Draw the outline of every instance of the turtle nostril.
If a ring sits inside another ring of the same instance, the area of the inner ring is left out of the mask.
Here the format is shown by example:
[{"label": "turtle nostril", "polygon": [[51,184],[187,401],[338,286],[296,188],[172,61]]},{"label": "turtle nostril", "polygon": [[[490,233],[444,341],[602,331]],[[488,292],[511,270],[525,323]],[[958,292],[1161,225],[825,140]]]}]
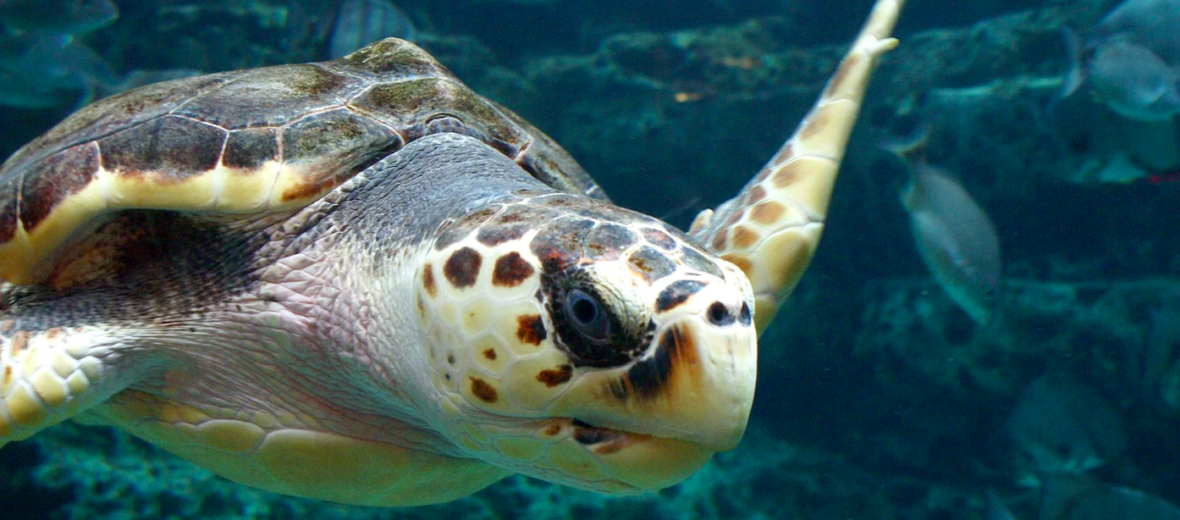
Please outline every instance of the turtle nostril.
[{"label": "turtle nostril", "polygon": [[743,325],[748,326],[752,324],[752,314],[748,303],[743,302],[740,312],[739,320]]},{"label": "turtle nostril", "polygon": [[708,309],[708,318],[711,323],[718,326],[724,326],[732,323],[736,320],[723,303],[718,301],[710,305]]}]

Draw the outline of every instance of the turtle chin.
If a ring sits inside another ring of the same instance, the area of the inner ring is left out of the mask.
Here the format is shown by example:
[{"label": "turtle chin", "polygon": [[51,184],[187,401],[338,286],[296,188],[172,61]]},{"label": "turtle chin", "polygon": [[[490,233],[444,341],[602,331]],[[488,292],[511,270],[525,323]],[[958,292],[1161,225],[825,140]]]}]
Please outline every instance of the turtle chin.
[{"label": "turtle chin", "polygon": [[544,471],[531,475],[537,477],[588,490],[607,493],[626,494],[662,489],[679,483],[703,467],[717,450],[689,441],[593,426],[580,420],[553,419],[551,431],[560,431],[562,438],[551,444],[538,470],[547,465],[558,472]]}]

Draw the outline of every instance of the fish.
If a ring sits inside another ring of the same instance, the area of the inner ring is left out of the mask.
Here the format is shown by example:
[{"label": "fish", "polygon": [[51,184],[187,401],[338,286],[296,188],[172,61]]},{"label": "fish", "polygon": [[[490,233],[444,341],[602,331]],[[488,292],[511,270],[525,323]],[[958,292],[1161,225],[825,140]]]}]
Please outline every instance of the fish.
[{"label": "fish", "polygon": [[1122,37],[1149,49],[1166,62],[1174,64],[1180,62],[1180,32],[1175,30],[1180,23],[1180,0],[1126,0],[1111,10],[1095,27],[1096,38],[1104,40],[1114,37]]},{"label": "fish", "polygon": [[1114,9],[1095,26],[1090,37],[1085,40],[1070,28],[1064,30],[1071,63],[1059,97],[1071,96],[1085,85],[1097,101],[1123,117],[1139,121],[1159,121],[1169,119],[1180,113],[1180,34],[1174,28],[1180,24],[1180,0],[1127,0]]},{"label": "fish", "polygon": [[1041,492],[1042,498],[1039,520],[1180,520],[1180,508],[1154,495],[1128,488],[1108,485],[1099,482],[1090,475],[1054,474],[1046,478]]},{"label": "fish", "polygon": [[988,324],[996,313],[1000,297],[1002,261],[998,234],[994,225],[984,210],[950,172],[930,164],[920,157],[929,131],[923,131],[921,136],[906,142],[885,143],[884,147],[906,163],[909,171],[909,181],[900,193],[900,201],[908,212],[913,237],[918,252],[931,274],[952,300],[980,325]]},{"label": "fish", "polygon": [[370,43],[388,37],[393,37],[413,41],[418,33],[408,16],[399,8],[387,0],[347,0],[341,4],[336,16],[329,44],[329,56],[333,59],[344,56]]},{"label": "fish", "polygon": [[1180,411],[1180,353],[1180,303],[1167,302],[1149,310],[1147,330],[1141,348],[1131,350],[1128,356],[1126,372],[1130,386],[1150,406],[1161,406],[1166,410],[1174,412]]},{"label": "fish", "polygon": [[0,40],[0,104],[22,108],[41,109],[65,106],[72,102],[80,107],[95,98],[102,86],[116,84],[119,79],[102,58],[72,35],[51,33],[28,32]]},{"label": "fish", "polygon": [[61,33],[26,32],[18,35],[0,39],[0,105],[26,109],[48,109],[72,106],[79,108],[96,99],[150,83],[197,75],[202,71],[187,69],[151,70],[137,70],[125,75],[118,74],[96,53],[72,35]]},{"label": "fish", "polygon": [[[1089,474],[1052,474],[1045,477],[1041,490],[1041,504],[1038,520],[1180,520],[1180,509],[1159,497],[1133,489],[1102,484]],[[986,494],[987,505],[986,520],[1016,520],[1015,516],[997,496],[989,490]]]},{"label": "fish", "polygon": [[17,34],[28,31],[72,34],[76,36],[86,34],[114,23],[119,17],[119,8],[110,0],[0,0],[0,24],[11,33]]},{"label": "fish", "polygon": [[1031,461],[1033,470],[1038,474],[1081,473],[1101,466],[1119,457],[1126,450],[1128,441],[1121,417],[1100,393],[1082,383],[1068,373],[1052,372],[1035,379],[1022,393],[1006,423],[1007,432],[1018,449]]},{"label": "fish", "polygon": [[1088,83],[1096,100],[1120,115],[1129,119],[1152,122],[1170,119],[1180,112],[1180,70],[1170,65],[1148,48],[1129,41],[1125,38],[1115,38],[1090,50],[1090,58],[1086,60],[1080,56],[1087,51],[1082,46],[1077,35],[1071,33],[1067,37],[1071,51],[1073,65],[1064,86],[1063,96],[1070,96],[1084,84]]}]

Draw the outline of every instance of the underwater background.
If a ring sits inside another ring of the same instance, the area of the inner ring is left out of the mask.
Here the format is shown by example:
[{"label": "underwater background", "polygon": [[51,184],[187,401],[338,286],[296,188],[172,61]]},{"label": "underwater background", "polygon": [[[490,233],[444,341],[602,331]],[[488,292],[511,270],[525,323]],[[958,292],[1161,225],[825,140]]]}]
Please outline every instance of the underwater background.
[{"label": "underwater background", "polygon": [[[909,0],[896,33],[903,45],[883,58],[841,170],[820,252],[773,327],[762,336],[757,395],[751,425],[741,445],[680,485],[647,496],[605,497],[515,476],[451,504],[409,509],[360,508],[286,497],[236,485],[113,430],[65,424],[0,450],[0,519],[373,519],[414,518],[645,519],[930,519],[1154,520],[1180,518],[1180,461],[1180,93],[1180,44],[1150,24],[1180,32],[1180,0]],[[814,100],[873,3],[868,0],[0,0],[0,156],[5,157],[83,104],[137,84],[205,72],[330,59],[385,35],[407,38],[424,47],[478,92],[515,110],[567,148],[618,203],[686,227],[696,214],[732,196],[783,142]],[[934,243],[912,219],[916,206],[901,200],[934,165],[984,211],[993,228],[960,222],[950,227],[993,237],[1003,252],[990,266],[1001,279],[983,322],[954,293],[948,270],[921,252]],[[898,151],[921,139],[919,160]]]}]

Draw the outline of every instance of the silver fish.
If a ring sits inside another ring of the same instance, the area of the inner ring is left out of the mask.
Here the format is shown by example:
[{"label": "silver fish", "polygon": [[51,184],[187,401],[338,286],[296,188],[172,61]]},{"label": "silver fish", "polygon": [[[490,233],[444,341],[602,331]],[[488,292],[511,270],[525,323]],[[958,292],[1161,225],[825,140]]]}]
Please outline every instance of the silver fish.
[{"label": "silver fish", "polygon": [[912,231],[919,253],[934,277],[952,299],[977,323],[985,324],[989,322],[997,306],[1001,280],[1001,264],[999,240],[995,227],[985,212],[955,178],[947,171],[928,164],[923,161],[911,166],[910,182],[901,192],[901,201],[909,213]]},{"label": "silver fish", "polygon": [[1180,520],[1180,509],[1156,496],[1128,488],[1105,485],[1086,475],[1052,475],[1046,479],[1043,487],[1040,520]]},{"label": "silver fish", "polygon": [[417,32],[407,15],[398,7],[386,0],[346,0],[339,8],[329,44],[329,56],[334,59],[348,54],[368,44],[386,37],[395,37],[407,40],[413,40]]},{"label": "silver fish", "polygon": [[977,323],[984,325],[990,322],[997,308],[1000,296],[1002,268],[998,235],[991,220],[960,183],[946,170],[928,164],[923,157],[931,128],[924,126],[912,137],[886,141],[880,146],[905,162],[909,172],[909,181],[900,194],[900,201],[909,214],[912,234],[919,254],[935,279],[953,301]]},{"label": "silver fish", "polygon": [[146,71],[136,70],[124,76],[114,72],[101,57],[70,34],[28,32],[12,37],[0,39],[0,105],[29,109],[44,109],[74,106],[78,108],[96,99],[146,84],[195,75],[201,71],[185,69]]},{"label": "silver fish", "polygon": [[1168,302],[1149,311],[1148,329],[1142,347],[1129,353],[1127,373],[1130,385],[1149,405],[1160,406],[1174,413],[1180,411],[1180,329],[1180,304]]},{"label": "silver fish", "polygon": [[0,0],[0,24],[12,32],[34,31],[43,32],[65,33],[78,35],[88,33],[117,21],[119,14],[117,6],[109,0]]},{"label": "silver fish", "polygon": [[1180,0],[1126,0],[1113,9],[1098,23],[1095,29],[1097,39],[1105,40],[1114,37],[1124,37],[1133,43],[1146,47],[1165,61],[1172,64],[1180,63],[1180,31],[1175,30],[1180,24]]},{"label": "silver fish", "polygon": [[1097,99],[1123,117],[1140,121],[1161,121],[1180,114],[1180,32],[1174,29],[1180,25],[1180,0],[1127,0],[1112,11],[1097,24],[1086,41],[1070,30],[1066,30],[1066,39],[1072,61],[1071,70],[1063,83],[1062,97],[1071,95],[1085,84]]},{"label": "silver fish", "polygon": [[79,105],[85,104],[97,96],[101,86],[116,84],[120,79],[99,56],[71,35],[30,32],[0,40],[0,79],[0,104],[25,108],[41,109],[68,105],[72,99]]},{"label": "silver fish", "polygon": [[1120,417],[1101,394],[1065,373],[1053,373],[1044,375],[1031,383],[1022,394],[1007,422],[1007,430],[1017,447],[1031,460],[1034,470],[1038,473],[1078,473],[1092,469],[1120,456],[1127,446],[1127,437]]}]

